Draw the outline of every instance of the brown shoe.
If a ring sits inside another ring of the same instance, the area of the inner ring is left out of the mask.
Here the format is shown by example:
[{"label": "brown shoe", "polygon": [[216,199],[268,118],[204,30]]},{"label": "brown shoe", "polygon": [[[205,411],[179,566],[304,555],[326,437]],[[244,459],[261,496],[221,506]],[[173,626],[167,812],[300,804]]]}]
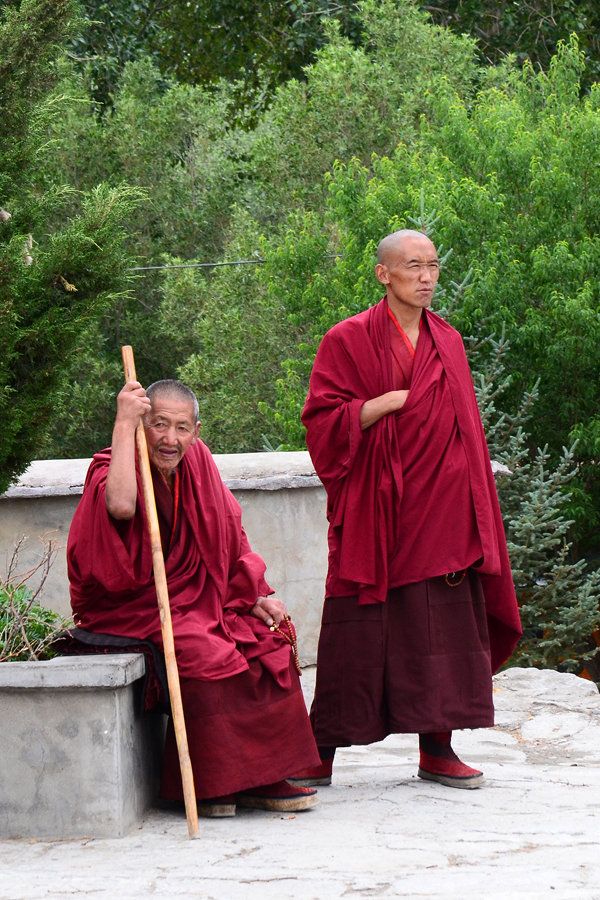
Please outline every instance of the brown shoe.
[{"label": "brown shoe", "polygon": [[292,785],[286,781],[281,781],[276,783],[246,790],[241,792],[236,795],[237,806],[277,812],[295,812],[310,809],[318,803],[317,792],[313,789],[301,786]]}]

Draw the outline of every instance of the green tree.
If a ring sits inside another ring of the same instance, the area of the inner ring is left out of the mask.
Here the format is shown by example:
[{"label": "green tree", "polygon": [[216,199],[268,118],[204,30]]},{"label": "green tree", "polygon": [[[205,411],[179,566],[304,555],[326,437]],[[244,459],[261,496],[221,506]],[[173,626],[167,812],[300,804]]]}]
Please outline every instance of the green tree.
[{"label": "green tree", "polygon": [[335,20],[345,33],[356,41],[360,41],[360,30],[356,15],[358,3],[336,0],[254,0],[242,4],[233,0],[175,0],[166,4],[150,0],[106,2],[102,0],[83,0],[83,5],[90,24],[74,42],[73,54],[81,63],[89,78],[94,99],[104,105],[111,103],[125,64],[146,57],[150,58],[164,76],[176,78],[179,82],[203,86],[212,86],[225,79],[235,83],[236,108],[241,107],[252,117],[269,103],[277,86],[292,77],[301,76],[303,67],[312,61],[315,52],[324,42],[323,21]]},{"label": "green tree", "polygon": [[[539,399],[531,426],[533,445],[548,445],[554,461],[577,436],[578,489],[573,496],[578,535],[594,542],[599,511],[597,386],[600,375],[600,256],[597,232],[600,197],[600,94],[596,88],[580,99],[581,55],[575,42],[560,47],[549,72],[536,75],[528,68],[507,73],[501,89],[495,72],[495,83],[467,103],[452,90],[433,93],[417,139],[399,146],[392,156],[373,159],[368,169],[357,161],[335,167],[323,226],[333,237],[332,245],[343,257],[332,267],[324,262],[303,293],[306,350],[296,353],[280,386],[278,421],[297,441],[296,415],[307,386],[307,362],[322,333],[340,317],[356,312],[377,300],[372,275],[374,246],[381,235],[403,226],[419,212],[422,197],[427,209],[437,210],[436,234],[441,247],[453,247],[444,267],[443,284],[461,280],[465,271],[471,271],[455,318],[463,335],[479,334],[482,321],[491,333],[505,329],[511,343],[511,386],[508,401],[512,404],[540,378]],[[294,242],[293,232],[284,240]]]},{"label": "green tree", "polygon": [[0,324],[0,409],[4,425],[0,439],[0,493],[37,454],[41,437],[54,418],[56,407],[56,390],[81,330],[125,289],[128,279],[124,272],[128,259],[123,248],[123,223],[139,200],[139,193],[126,188],[112,189],[102,186],[78,198],[78,214],[66,216],[74,189],[47,180],[43,163],[52,151],[45,138],[50,120],[61,115],[62,97],[53,90],[59,73],[55,61],[65,40],[76,26],[76,6],[69,0],[49,2],[25,0],[18,6],[5,6],[0,24],[0,107],[6,139],[0,147]]},{"label": "green tree", "polygon": [[527,59],[537,68],[546,70],[557,50],[559,42],[568,40],[571,34],[576,34],[587,61],[585,83],[588,88],[600,75],[600,11],[595,0],[569,0],[556,4],[549,4],[543,0],[530,0],[526,4],[515,0],[499,3],[495,0],[440,0],[434,4],[422,4],[424,8],[438,24],[448,27],[459,34],[467,33],[477,39],[482,59],[485,63],[494,65],[510,54],[522,65]]},{"label": "green tree", "polygon": [[347,162],[356,157],[369,167],[372,154],[391,154],[400,140],[410,144],[418,132],[421,116],[426,112],[428,95],[437,93],[441,81],[452,86],[459,96],[469,98],[476,77],[475,48],[471,40],[432,25],[411,0],[364,0],[359,9],[364,44],[358,49],[333,25],[327,28],[328,42],[318,53],[314,63],[307,67],[304,80],[291,80],[278,90],[271,105],[254,128],[248,159],[246,202],[257,221],[269,224],[292,204],[296,208],[320,209],[326,201],[326,187],[323,177],[338,159]]},{"label": "green tree", "polygon": [[512,415],[501,408],[510,389],[510,347],[504,336],[469,341],[469,353],[474,370],[474,382],[491,458],[505,466],[506,472],[496,477],[511,565],[524,633],[509,663],[579,673],[585,668],[596,676],[600,676],[600,659],[593,636],[600,627],[600,570],[574,555],[570,534],[573,521],[568,518],[567,507],[577,474],[573,448],[563,448],[554,463],[546,447],[531,451],[529,427],[537,412],[538,384],[524,394],[516,411]]},{"label": "green tree", "polygon": [[[105,105],[111,103],[125,65],[148,55],[163,74],[191,84],[210,86],[224,79],[236,82],[236,96],[249,113],[266,108],[278,86],[293,78],[303,79],[303,71],[327,40],[324,24],[336,22],[355,47],[365,47],[361,21],[361,3],[350,0],[255,0],[241,4],[232,0],[177,0],[164,4],[153,0],[82,0],[89,24],[73,42],[73,54],[89,77],[93,97]],[[498,2],[494,0],[442,0],[433,4],[417,4],[435,23],[459,35],[467,34],[477,40],[480,58],[485,65],[496,65],[509,54],[520,64],[529,59],[536,68],[547,69],[560,41],[576,33],[587,58],[585,84],[588,88],[600,76],[600,13],[594,0],[574,0],[550,5],[541,0]],[[385,8],[380,18],[385,25]]]},{"label": "green tree", "polygon": [[[214,93],[165,77],[147,57],[125,65],[115,89],[111,114],[98,122],[91,105],[73,105],[68,119],[54,133],[56,172],[88,188],[102,180],[140,185],[149,191],[152,206],[135,223],[136,245],[151,265],[163,253],[207,262],[218,258],[229,232],[230,212],[234,204],[245,209],[269,233],[279,225],[291,209],[320,207],[326,195],[323,177],[337,159],[360,158],[367,166],[372,153],[392,153],[399,139],[411,140],[427,107],[426,95],[434,90],[442,77],[463,98],[469,95],[476,73],[473,42],[431,25],[411,0],[368,0],[361,7],[360,22],[366,48],[358,51],[336,26],[326,28],[327,42],[305,74],[304,82],[292,79],[277,90],[272,103],[250,131],[229,121],[235,89],[223,84]],[[74,76],[68,88],[71,97],[84,96],[86,86]]]},{"label": "green tree", "polygon": [[[82,406],[77,420],[66,409],[43,452],[55,456],[86,455],[109,440],[113,405],[110,389],[118,388],[118,346],[125,341],[134,344],[139,375],[145,383],[183,370],[195,347],[197,373],[192,376],[206,398],[223,396],[222,367],[216,361],[226,339],[213,331],[217,322],[239,342],[239,361],[250,374],[231,383],[253,391],[249,403],[237,403],[237,409],[256,409],[258,401],[273,402],[275,381],[281,361],[294,353],[303,330],[288,320],[271,341],[268,323],[281,324],[280,281],[301,293],[306,283],[290,274],[286,251],[279,253],[281,228],[305,230],[312,228],[311,215],[325,204],[328,187],[322,175],[337,159],[357,156],[368,166],[373,152],[392,152],[400,135],[410,140],[418,133],[419,119],[427,107],[427,97],[446,70],[459,96],[468,96],[475,71],[472,42],[430,25],[410,0],[369,0],[360,13],[367,49],[358,51],[336,28],[328,28],[328,42],[306,73],[306,83],[291,81],[277,90],[273,102],[252,131],[229,122],[228,109],[233,97],[225,86],[214,92],[166,79],[147,58],[126,65],[109,115],[98,119],[92,105],[73,102],[48,136],[53,142],[52,179],[71,181],[88,190],[101,180],[115,185],[124,180],[147,190],[150,201],[129,222],[136,250],[147,266],[185,261],[203,263],[268,253],[262,275],[229,269],[200,270],[193,275],[143,273],[130,300],[115,305],[89,337],[83,377],[71,369]],[[209,401],[202,420],[220,450],[260,449],[265,423],[257,413],[254,422],[238,430],[224,422],[222,402]],[[73,72],[61,87],[74,100],[86,93],[81,80]],[[251,328],[237,328],[243,306],[252,313]],[[169,329],[189,306],[178,336]],[[269,348],[269,353],[257,353],[257,334]],[[325,254],[329,241],[326,234],[316,242]],[[253,311],[254,283],[261,284]],[[170,316],[163,316],[167,292]],[[239,299],[231,295],[239,282]],[[205,349],[211,359],[203,364]]]},{"label": "green tree", "polygon": [[[199,397],[204,436],[214,452],[255,451],[263,449],[264,433],[271,427],[264,406],[276,401],[276,384],[282,359],[296,350],[300,333],[295,323],[293,297],[299,297],[316,261],[320,262],[327,250],[327,236],[317,230],[313,236],[313,217],[309,214],[292,216],[290,222],[296,236],[295,248],[271,252],[255,223],[243,210],[237,210],[232,227],[232,239],[228,246],[229,255],[239,259],[255,260],[257,264],[222,267],[206,285],[202,307],[190,326],[194,352],[178,370],[178,375],[196,391]],[[167,279],[173,285],[161,305],[161,315],[174,309],[180,318],[181,282],[191,276],[174,276]],[[287,278],[286,292],[289,302],[284,306],[281,301],[281,278]],[[308,257],[302,253],[308,242],[312,243],[312,252]]]}]

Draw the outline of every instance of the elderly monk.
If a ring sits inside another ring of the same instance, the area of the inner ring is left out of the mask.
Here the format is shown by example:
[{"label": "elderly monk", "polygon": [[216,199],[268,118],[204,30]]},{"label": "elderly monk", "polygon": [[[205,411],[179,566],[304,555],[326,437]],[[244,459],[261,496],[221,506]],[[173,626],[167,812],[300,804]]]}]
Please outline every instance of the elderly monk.
[{"label": "elderly monk", "polygon": [[[292,629],[283,603],[272,596],[261,557],[252,552],[242,526],[240,507],[222,481],[210,452],[199,438],[198,405],[195,395],[178,381],[160,381],[145,389],[137,382],[128,382],[119,394],[111,449],[95,455],[88,472],[83,495],[74,517],[67,546],[72,605],[76,624],[85,631],[149,641],[163,647],[140,474],[135,455],[135,426],[143,418],[157,507],[170,599],[175,644],[191,760],[200,814],[213,816],[234,815],[236,805],[278,811],[296,811],[310,808],[316,801],[316,791],[289,784],[284,778],[302,767],[315,765],[319,759],[291,650]],[[161,790],[161,797],[172,802],[184,799],[172,722],[167,733]]]},{"label": "elderly monk", "polygon": [[375,273],[387,293],[377,305],[336,325],[324,337],[316,357],[303,416],[310,454],[328,495],[329,563],[318,653],[316,691],[310,716],[322,759],[318,767],[296,774],[298,784],[329,784],[336,747],[380,741],[391,733],[419,733],[420,751],[419,777],[454,787],[475,788],[483,782],[483,773],[462,763],[451,747],[451,730],[493,725],[492,673],[509,657],[521,632],[502,521],[483,429],[461,336],[429,309],[440,272],[435,245],[421,231],[401,230],[381,240]]}]

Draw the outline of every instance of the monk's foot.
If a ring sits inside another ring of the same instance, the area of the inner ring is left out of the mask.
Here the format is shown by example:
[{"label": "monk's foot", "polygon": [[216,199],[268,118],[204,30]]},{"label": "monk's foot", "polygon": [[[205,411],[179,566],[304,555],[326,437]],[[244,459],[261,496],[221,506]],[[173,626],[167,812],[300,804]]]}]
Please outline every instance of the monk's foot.
[{"label": "monk's foot", "polygon": [[303,786],[326,786],[331,784],[332,778],[332,774],[333,758],[324,760],[318,765],[301,771],[288,778],[288,781],[294,785]]},{"label": "monk's foot", "polygon": [[235,816],[236,810],[236,801],[233,795],[199,800],[197,804],[198,814],[204,817],[230,817]]},{"label": "monk's foot", "polygon": [[276,783],[246,790],[236,794],[236,801],[238,806],[243,807],[278,812],[296,812],[310,809],[318,803],[317,793],[314,789],[289,783],[288,781],[281,781]]},{"label": "monk's foot", "polygon": [[422,754],[418,771],[418,776],[423,779],[437,782],[452,787],[466,789],[476,789],[484,782],[484,777],[482,772],[466,765],[459,760],[455,762],[450,762],[436,758],[428,758],[426,754]]},{"label": "monk's foot", "polygon": [[482,772],[467,765],[462,762],[451,747],[451,732],[419,734],[420,756],[420,763],[417,775],[422,779],[434,781],[454,788],[470,789],[478,788],[485,780]]}]

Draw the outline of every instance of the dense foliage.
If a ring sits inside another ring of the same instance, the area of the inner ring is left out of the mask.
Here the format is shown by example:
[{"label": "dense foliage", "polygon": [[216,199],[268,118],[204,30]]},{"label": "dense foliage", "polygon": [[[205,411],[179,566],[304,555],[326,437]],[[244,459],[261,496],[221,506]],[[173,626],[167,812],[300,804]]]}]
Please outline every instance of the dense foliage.
[{"label": "dense foliage", "polygon": [[[88,189],[98,181],[137,184],[148,192],[150,204],[131,219],[136,249],[147,264],[263,258],[263,250],[275,255],[259,272],[240,267],[196,271],[195,277],[181,269],[141,277],[133,301],[114,307],[98,332],[88,335],[89,361],[72,360],[80,412],[75,418],[67,407],[45,453],[84,456],[110,439],[111,393],[118,386],[119,372],[114,353],[119,341],[134,344],[139,375],[144,382],[174,375],[181,366],[201,367],[202,377],[193,379],[210,408],[202,410],[205,433],[214,451],[259,449],[267,423],[259,414],[257,402],[275,400],[275,372],[295,347],[300,331],[279,312],[280,276],[302,289],[309,260],[300,263],[300,272],[281,271],[276,237],[313,209],[319,217],[328,193],[323,175],[339,159],[360,158],[367,166],[373,152],[392,153],[400,136],[410,141],[418,132],[420,116],[425,113],[428,93],[437,91],[441,79],[461,96],[467,96],[476,73],[473,50],[469,40],[432,26],[410,1],[367,0],[362,9],[365,49],[357,49],[335,29],[303,83],[291,81],[279,89],[272,104],[251,131],[226,122],[230,98],[225,88],[215,95],[199,87],[166,82],[147,59],[127,65],[111,116],[97,119],[92,106],[71,105],[55,136],[54,177],[75,180]],[[239,410],[235,441],[223,434],[222,411],[230,405]],[[256,359],[256,369],[249,378],[243,363],[245,358]],[[239,332],[239,359],[229,358],[229,351]],[[76,96],[77,80],[74,74],[64,90]],[[326,255],[331,238],[327,235],[317,241]],[[186,307],[175,300],[179,289],[185,291]],[[90,398],[102,384],[91,414]],[[190,359],[190,343],[201,359]],[[249,386],[249,402],[239,403]],[[75,370],[89,372],[75,379]]]},{"label": "dense foliage", "polygon": [[0,434],[0,492],[38,454],[41,436],[53,421],[57,404],[57,390],[65,371],[68,355],[88,321],[96,321],[100,310],[113,304],[128,282],[124,270],[128,259],[123,246],[124,231],[120,226],[136,204],[139,191],[99,185],[85,195],[75,194],[76,187],[48,177],[46,166],[53,150],[47,132],[59,122],[64,99],[54,87],[59,77],[54,60],[59,45],[74,27],[75,5],[69,0],[54,1],[23,0],[19,8],[6,7],[0,26],[0,111],[4,136],[0,148],[0,386],[0,414],[3,424]]},{"label": "dense foliage", "polygon": [[600,9],[594,0],[563,0],[559,3],[549,3],[545,0],[528,0],[527,4],[519,0],[443,0],[423,6],[436,22],[449,27],[458,33],[467,33],[476,38],[482,59],[488,63],[497,64],[509,53],[519,62],[530,61],[536,69],[547,69],[560,41],[568,40],[571,34],[576,34],[588,61],[587,70],[584,81],[587,86],[598,80],[600,73]]},{"label": "dense foliage", "polygon": [[333,0],[253,0],[243,3],[233,0],[174,0],[168,4],[147,0],[107,2],[103,0],[84,0],[83,6],[91,24],[74,42],[74,52],[90,77],[93,98],[100,104],[110,105],[124,65],[143,56],[150,57],[163,75],[176,77],[180,82],[212,86],[222,78],[233,82],[236,106],[252,119],[254,112],[264,109],[272,97],[275,87],[292,77],[301,75],[302,67],[311,62],[316,49],[324,43],[323,21],[334,20],[340,25],[344,33],[358,41],[360,37],[356,2]]},{"label": "dense foliage", "polygon": [[[110,106],[125,64],[145,56],[151,59],[164,77],[174,76],[181,82],[210,86],[225,78],[234,85],[235,108],[253,121],[256,113],[268,105],[277,86],[293,78],[303,78],[303,68],[314,61],[316,53],[327,41],[327,23],[335,22],[356,47],[363,45],[361,5],[357,0],[249,0],[243,3],[232,0],[172,0],[167,4],[154,0],[83,0],[82,6],[90,25],[72,41],[72,52],[90,78],[92,96],[102,107]],[[559,4],[549,4],[541,0],[497,2],[493,0],[440,0],[430,4],[418,4],[436,23],[452,30],[457,35],[468,34],[477,40],[477,53],[483,62],[497,64],[509,53],[520,63],[529,60],[537,68],[547,69],[559,43],[575,32],[588,59],[586,86],[597,80],[600,69],[600,13],[594,0],[568,0]]]},{"label": "dense foliage", "polygon": [[[141,382],[180,376],[199,392],[204,437],[217,453],[305,446],[299,418],[315,348],[328,326],[380,299],[373,273],[374,249],[381,236],[408,223],[431,230],[444,259],[438,304],[462,332],[474,354],[475,369],[485,381],[501,334],[509,343],[497,422],[510,422],[511,449],[494,438],[493,451],[516,465],[517,475],[502,486],[510,539],[527,629],[525,659],[575,669],[594,625],[598,587],[573,546],[598,551],[600,423],[598,409],[599,353],[600,87],[593,83],[600,64],[595,3],[564,3],[549,13],[543,4],[444,2],[428,6],[411,0],[206,2],[135,2],[13,0],[0,4],[0,106],[7,140],[0,147],[0,209],[0,271],[0,401],[5,424],[0,440],[1,488],[34,456],[82,457],[109,443],[116,394],[122,382],[119,346],[132,343]],[[500,434],[491,415],[493,395],[482,394],[490,434]],[[524,419],[522,397],[536,398]]]},{"label": "dense foliage", "polygon": [[[597,464],[600,432],[598,398],[600,323],[600,246],[597,230],[600,208],[600,93],[595,87],[589,95],[579,100],[580,54],[574,42],[561,47],[548,73],[534,75],[529,68],[509,73],[502,82],[481,89],[468,103],[449,87],[430,94],[419,134],[388,157],[374,157],[368,168],[355,161],[334,167],[326,211],[319,224],[323,232],[334,236],[331,246],[342,256],[333,266],[324,259],[298,297],[297,284],[284,282],[279,297],[297,328],[300,315],[305,346],[295,351],[281,385],[277,419],[281,439],[294,446],[302,439],[297,417],[306,391],[308,370],[316,344],[327,327],[379,299],[372,272],[375,246],[381,235],[407,224],[423,204],[437,214],[436,234],[441,248],[453,248],[443,270],[442,285],[471,274],[455,314],[458,327],[466,335],[505,330],[512,344],[510,368],[512,386],[506,401],[513,403],[541,377],[532,434],[535,445],[548,445],[555,460],[563,445],[578,439],[576,458],[581,466],[579,486],[599,504]],[[597,533],[597,512],[578,490],[572,513],[591,537]],[[292,226],[282,243],[298,254],[299,236]],[[308,242],[314,242],[317,226],[313,222]]]},{"label": "dense foliage", "polygon": [[[547,447],[531,453],[529,429],[537,406],[538,384],[524,394],[513,415],[502,410],[511,384],[505,368],[510,364],[511,349],[503,334],[497,340],[491,337],[469,342],[468,350],[475,373],[474,378],[477,397],[492,458],[505,466],[509,473],[496,477],[523,630],[523,635],[508,665],[527,665],[579,673],[583,665],[594,680],[600,680],[599,660],[593,635],[600,628],[600,569],[593,569],[573,553],[570,537],[572,522],[566,514],[566,501],[570,498],[577,472],[572,448],[563,448],[556,463],[552,464]],[[455,286],[453,294],[461,289]]]}]

